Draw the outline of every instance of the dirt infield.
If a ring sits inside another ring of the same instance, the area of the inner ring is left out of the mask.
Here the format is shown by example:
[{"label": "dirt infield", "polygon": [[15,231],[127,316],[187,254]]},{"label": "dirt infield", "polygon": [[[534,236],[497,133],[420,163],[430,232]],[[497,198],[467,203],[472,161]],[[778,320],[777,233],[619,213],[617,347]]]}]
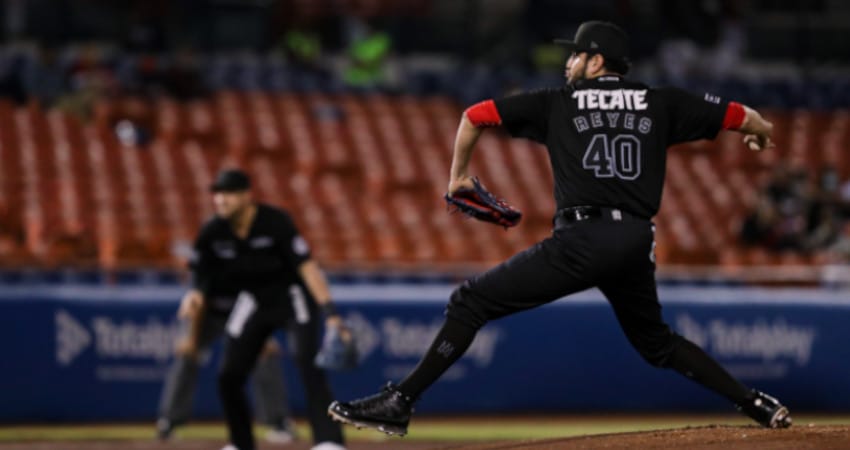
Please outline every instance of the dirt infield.
[{"label": "dirt infield", "polygon": [[536,441],[469,445],[441,448],[457,450],[543,450],[604,449],[608,450],[627,449],[690,449],[702,450],[731,449],[788,450],[814,449],[821,450],[841,450],[850,449],[850,426],[800,426],[782,430],[769,430],[752,426],[709,426],[703,427],[644,432],[622,433]]},{"label": "dirt infield", "polygon": [[[394,439],[376,442],[354,442],[349,445],[350,450],[420,450],[431,449],[454,450],[510,450],[627,449],[727,449],[794,450],[803,449],[836,450],[850,449],[850,425],[819,425],[815,426],[798,426],[785,430],[768,430],[751,426],[713,426],[642,432],[623,433],[540,440],[469,443],[429,442]],[[31,450],[113,450],[217,450],[224,444],[220,441],[208,440],[191,440],[162,443],[151,440],[82,441],[10,443],[0,444],[0,449]],[[285,446],[261,444],[260,450],[307,450],[310,446],[306,442],[301,442]]]}]

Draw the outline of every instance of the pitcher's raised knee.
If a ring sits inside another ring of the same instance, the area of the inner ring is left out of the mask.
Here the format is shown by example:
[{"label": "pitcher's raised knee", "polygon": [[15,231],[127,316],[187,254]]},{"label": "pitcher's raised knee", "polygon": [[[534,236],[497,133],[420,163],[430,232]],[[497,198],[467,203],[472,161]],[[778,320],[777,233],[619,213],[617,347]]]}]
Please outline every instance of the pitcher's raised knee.
[{"label": "pitcher's raised knee", "polygon": [[453,291],[446,309],[446,316],[465,324],[476,329],[480,329],[490,319],[486,313],[485,300],[479,295],[474,292],[474,289],[467,280]]}]

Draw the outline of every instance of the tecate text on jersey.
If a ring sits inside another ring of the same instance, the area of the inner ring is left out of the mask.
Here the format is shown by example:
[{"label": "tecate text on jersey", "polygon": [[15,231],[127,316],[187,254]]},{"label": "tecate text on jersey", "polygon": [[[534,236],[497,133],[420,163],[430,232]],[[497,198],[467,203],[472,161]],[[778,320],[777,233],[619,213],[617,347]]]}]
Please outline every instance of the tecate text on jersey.
[{"label": "tecate text on jersey", "polygon": [[646,90],[624,89],[607,90],[591,89],[577,90],[572,94],[573,99],[577,99],[577,108],[581,110],[586,109],[613,110],[646,110],[648,106],[646,102]]}]

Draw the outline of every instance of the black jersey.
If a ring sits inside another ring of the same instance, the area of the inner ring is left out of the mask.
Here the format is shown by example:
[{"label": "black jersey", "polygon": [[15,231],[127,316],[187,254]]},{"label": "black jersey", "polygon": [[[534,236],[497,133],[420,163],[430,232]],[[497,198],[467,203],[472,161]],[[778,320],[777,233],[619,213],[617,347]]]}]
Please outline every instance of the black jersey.
[{"label": "black jersey", "polygon": [[711,94],[698,97],[676,88],[653,88],[615,76],[603,76],[560,89],[544,90],[499,99],[494,102],[503,124],[512,136],[528,138],[546,145],[554,174],[556,204],[559,209],[574,206],[595,206],[619,208],[640,217],[651,218],[659,209],[665,173],[666,147],[680,142],[714,138],[721,128],[728,103]]},{"label": "black jersey", "polygon": [[297,270],[299,266],[310,258],[310,250],[305,240],[299,233],[290,216],[286,211],[258,203],[257,211],[246,239],[237,237],[228,221],[217,217],[210,219],[202,228],[196,240],[190,265],[194,287],[200,290],[208,297],[234,296],[242,291],[251,292],[260,301],[270,298],[278,298],[291,286],[302,281]]}]

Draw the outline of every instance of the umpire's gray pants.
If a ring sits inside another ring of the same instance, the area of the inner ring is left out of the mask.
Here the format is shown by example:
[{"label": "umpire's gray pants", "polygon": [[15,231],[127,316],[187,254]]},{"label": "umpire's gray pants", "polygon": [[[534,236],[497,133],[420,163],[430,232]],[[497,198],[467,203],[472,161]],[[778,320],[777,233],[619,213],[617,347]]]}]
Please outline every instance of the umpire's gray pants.
[{"label": "umpire's gray pants", "polygon": [[[191,415],[196,388],[200,356],[176,355],[166,377],[159,405],[159,419],[166,419],[175,426],[186,423]],[[253,373],[253,389],[258,417],[268,426],[280,426],[291,416],[279,358],[265,357],[258,360]],[[204,314],[201,320],[197,348],[197,355],[203,355],[208,352],[215,340],[222,336],[227,317],[223,315]],[[183,332],[189,333],[188,325]]]}]

